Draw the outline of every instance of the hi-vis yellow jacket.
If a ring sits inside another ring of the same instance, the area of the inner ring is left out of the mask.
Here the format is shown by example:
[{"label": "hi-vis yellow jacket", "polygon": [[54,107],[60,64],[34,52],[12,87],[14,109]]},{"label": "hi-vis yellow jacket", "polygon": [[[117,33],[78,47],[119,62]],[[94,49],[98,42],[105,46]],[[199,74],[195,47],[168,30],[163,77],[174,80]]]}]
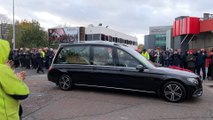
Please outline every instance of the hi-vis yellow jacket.
[{"label": "hi-vis yellow jacket", "polygon": [[19,120],[19,108],[20,104],[19,101],[20,99],[24,99],[28,96],[29,92],[29,89],[25,83],[17,77],[13,70],[8,66],[7,67],[6,62],[7,60],[9,55],[10,49],[9,43],[5,40],[1,40],[0,38],[0,119],[3,120]]},{"label": "hi-vis yellow jacket", "polygon": [[145,58],[149,60],[150,58],[150,57],[148,52],[143,53],[142,51],[141,55],[145,57]]}]

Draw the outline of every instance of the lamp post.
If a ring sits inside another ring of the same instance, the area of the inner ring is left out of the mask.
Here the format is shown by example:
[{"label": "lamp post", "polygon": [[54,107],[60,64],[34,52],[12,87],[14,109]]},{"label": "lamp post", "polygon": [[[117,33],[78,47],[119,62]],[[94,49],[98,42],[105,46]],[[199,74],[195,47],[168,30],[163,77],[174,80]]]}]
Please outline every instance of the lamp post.
[{"label": "lamp post", "polygon": [[15,27],[14,14],[14,0],[13,1],[13,36],[12,43],[13,47],[12,45],[14,51],[15,49]]}]

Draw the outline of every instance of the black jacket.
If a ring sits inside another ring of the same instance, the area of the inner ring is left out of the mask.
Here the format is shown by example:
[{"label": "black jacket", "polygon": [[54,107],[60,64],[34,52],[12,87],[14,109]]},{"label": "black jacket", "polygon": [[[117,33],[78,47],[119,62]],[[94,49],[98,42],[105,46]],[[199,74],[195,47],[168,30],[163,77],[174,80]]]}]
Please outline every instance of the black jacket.
[{"label": "black jacket", "polygon": [[182,57],[178,54],[173,54],[172,57],[172,65],[176,66],[180,66],[181,58]]},{"label": "black jacket", "polygon": [[203,52],[199,53],[197,56],[197,60],[196,58],[197,65],[205,65],[206,60],[207,56],[207,54]]}]

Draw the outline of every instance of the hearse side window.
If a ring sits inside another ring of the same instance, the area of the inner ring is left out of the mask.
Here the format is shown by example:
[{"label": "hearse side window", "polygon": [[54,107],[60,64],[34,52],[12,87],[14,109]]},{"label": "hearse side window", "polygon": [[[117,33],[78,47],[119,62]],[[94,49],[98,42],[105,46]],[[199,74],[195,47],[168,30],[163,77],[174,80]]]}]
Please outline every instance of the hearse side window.
[{"label": "hearse side window", "polygon": [[140,65],[140,63],[134,58],[129,54],[122,50],[118,49],[117,48],[118,62],[117,66],[128,67],[137,67],[135,66]]},{"label": "hearse side window", "polygon": [[94,53],[93,62],[94,65],[111,66],[115,65],[113,63],[112,51],[113,51],[111,47],[95,46],[93,48]]},{"label": "hearse side window", "polygon": [[55,64],[89,64],[89,46],[68,46],[70,47],[66,47],[61,50],[56,59]]}]

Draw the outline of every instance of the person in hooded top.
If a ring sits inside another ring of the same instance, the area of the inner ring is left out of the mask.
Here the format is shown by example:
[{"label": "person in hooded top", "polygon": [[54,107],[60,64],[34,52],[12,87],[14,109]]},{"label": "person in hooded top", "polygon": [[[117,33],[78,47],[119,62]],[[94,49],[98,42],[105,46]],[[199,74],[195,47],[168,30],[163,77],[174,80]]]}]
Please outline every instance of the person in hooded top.
[{"label": "person in hooded top", "polygon": [[25,72],[20,72],[16,74],[14,72],[12,68],[11,70],[10,62],[7,62],[10,51],[10,47],[9,43],[5,40],[2,40],[0,39],[0,82],[0,119],[3,120],[19,120],[21,119],[21,115],[22,109],[20,104],[20,100],[22,100],[28,97],[29,92],[30,93],[29,89],[23,80],[24,80],[26,76]]}]

